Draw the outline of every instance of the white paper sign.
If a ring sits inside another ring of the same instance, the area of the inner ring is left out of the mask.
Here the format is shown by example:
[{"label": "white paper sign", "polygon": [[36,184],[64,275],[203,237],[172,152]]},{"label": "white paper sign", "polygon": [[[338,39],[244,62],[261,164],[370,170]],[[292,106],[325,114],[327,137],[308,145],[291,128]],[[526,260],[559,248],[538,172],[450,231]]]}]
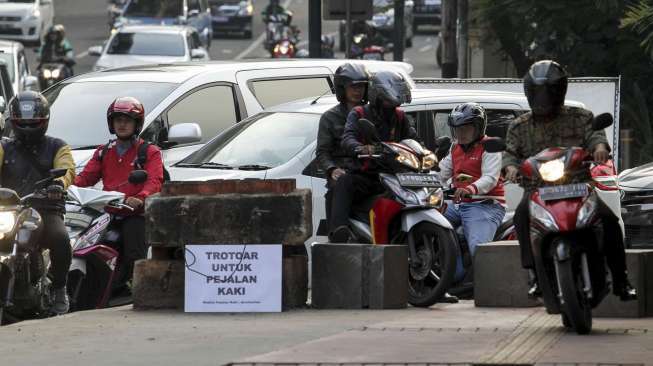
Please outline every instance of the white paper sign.
[{"label": "white paper sign", "polygon": [[185,273],[185,312],[281,312],[282,274],[282,245],[187,245],[185,249],[186,266]]}]

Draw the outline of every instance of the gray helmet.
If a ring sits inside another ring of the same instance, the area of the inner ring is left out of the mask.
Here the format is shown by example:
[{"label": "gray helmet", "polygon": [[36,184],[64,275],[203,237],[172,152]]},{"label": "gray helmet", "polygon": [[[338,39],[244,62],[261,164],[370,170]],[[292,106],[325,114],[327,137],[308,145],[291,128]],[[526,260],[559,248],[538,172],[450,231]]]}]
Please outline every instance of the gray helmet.
[{"label": "gray helmet", "polygon": [[452,136],[455,136],[455,128],[470,124],[474,125],[476,132],[474,139],[474,141],[478,140],[485,134],[487,123],[487,116],[485,110],[480,104],[472,102],[458,104],[450,113],[448,117],[448,124],[451,129]]},{"label": "gray helmet", "polygon": [[[368,84],[370,77],[369,73],[364,65],[360,64],[346,63],[338,67],[334,75],[334,81],[335,93],[338,101],[342,103],[346,103],[346,97],[345,90],[347,86],[354,84]],[[363,97],[362,103],[367,103],[367,89]]]},{"label": "gray helmet", "polygon": [[381,71],[374,74],[370,80],[370,83],[368,89],[368,98],[371,105],[377,108],[381,107],[384,101],[389,103],[393,107],[397,107],[405,103],[411,103],[411,93],[409,85],[401,74],[393,71]]}]

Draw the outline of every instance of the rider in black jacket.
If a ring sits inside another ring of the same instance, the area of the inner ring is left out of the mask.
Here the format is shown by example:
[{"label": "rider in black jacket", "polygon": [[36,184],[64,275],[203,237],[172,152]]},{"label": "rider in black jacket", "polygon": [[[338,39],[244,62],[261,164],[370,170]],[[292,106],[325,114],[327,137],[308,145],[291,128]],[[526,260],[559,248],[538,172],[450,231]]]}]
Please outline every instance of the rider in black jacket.
[{"label": "rider in black jacket", "polygon": [[341,102],[324,113],[320,120],[317,141],[317,159],[319,166],[325,173],[327,191],[325,195],[326,217],[330,218],[333,193],[333,188],[337,180],[346,173],[346,168],[352,165],[350,156],[344,152],[341,146],[341,141],[347,117],[352,108],[367,102],[367,87],[369,79],[369,74],[364,65],[347,63],[337,69],[334,76],[334,83],[337,100]]}]

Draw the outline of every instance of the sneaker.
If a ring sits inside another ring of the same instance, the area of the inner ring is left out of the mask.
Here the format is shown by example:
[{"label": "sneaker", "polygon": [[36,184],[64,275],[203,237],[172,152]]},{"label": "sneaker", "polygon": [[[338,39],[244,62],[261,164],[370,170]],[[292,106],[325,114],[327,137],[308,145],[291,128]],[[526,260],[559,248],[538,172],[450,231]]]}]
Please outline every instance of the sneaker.
[{"label": "sneaker", "polygon": [[637,292],[635,288],[630,284],[628,280],[626,280],[620,283],[615,283],[613,291],[614,294],[619,297],[621,301],[630,301],[637,300]]},{"label": "sneaker", "polygon": [[340,226],[333,231],[329,234],[329,239],[330,243],[347,243],[349,242],[352,235],[351,231],[348,226]]},{"label": "sneaker", "polygon": [[52,307],[52,311],[56,314],[59,315],[67,313],[69,310],[69,299],[67,293],[65,285],[63,288],[57,289],[54,290],[54,303]]},{"label": "sneaker", "polygon": [[542,293],[538,283],[536,273],[533,269],[528,269],[529,275],[529,284],[528,297],[532,299],[536,299],[542,297]]},{"label": "sneaker", "polygon": [[444,295],[437,300],[437,302],[442,303],[448,303],[452,304],[460,302],[459,301],[458,297],[452,295],[448,293],[445,293]]}]

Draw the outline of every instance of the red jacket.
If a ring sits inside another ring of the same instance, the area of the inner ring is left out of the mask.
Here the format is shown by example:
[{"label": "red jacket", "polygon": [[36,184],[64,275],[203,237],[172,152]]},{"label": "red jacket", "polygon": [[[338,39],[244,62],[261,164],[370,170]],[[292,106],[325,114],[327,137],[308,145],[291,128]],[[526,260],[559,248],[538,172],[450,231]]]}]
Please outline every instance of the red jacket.
[{"label": "red jacket", "polygon": [[144,169],[148,172],[148,178],[145,183],[137,184],[128,183],[129,174],[134,170],[134,163],[137,158],[138,152],[138,146],[144,142],[141,138],[121,157],[118,156],[115,146],[115,141],[111,143],[109,148],[100,161],[99,157],[106,145],[99,146],[94,153],[92,158],[84,168],[84,170],[75,178],[74,185],[81,187],[86,187],[95,185],[101,178],[105,191],[116,191],[124,193],[128,197],[135,197],[139,199],[144,200],[152,194],[160,192],[164,180],[163,171],[163,163],[160,150],[155,145],[149,145],[147,151],[147,157]]},{"label": "red jacket", "polygon": [[[493,196],[504,197],[504,191],[503,182],[500,177],[492,188],[492,181],[483,180],[484,155],[488,154],[480,143],[477,143],[466,152],[459,144],[455,145],[451,152],[452,172],[453,182],[454,188],[467,188],[471,190],[473,195],[478,195],[482,187],[483,194]],[[464,174],[471,176],[471,180],[464,182],[457,178]],[[498,156],[495,164],[497,175],[499,175],[500,165],[500,156]],[[484,199],[465,199],[464,202],[479,201]],[[505,198],[497,199],[500,203],[505,203]]]}]

